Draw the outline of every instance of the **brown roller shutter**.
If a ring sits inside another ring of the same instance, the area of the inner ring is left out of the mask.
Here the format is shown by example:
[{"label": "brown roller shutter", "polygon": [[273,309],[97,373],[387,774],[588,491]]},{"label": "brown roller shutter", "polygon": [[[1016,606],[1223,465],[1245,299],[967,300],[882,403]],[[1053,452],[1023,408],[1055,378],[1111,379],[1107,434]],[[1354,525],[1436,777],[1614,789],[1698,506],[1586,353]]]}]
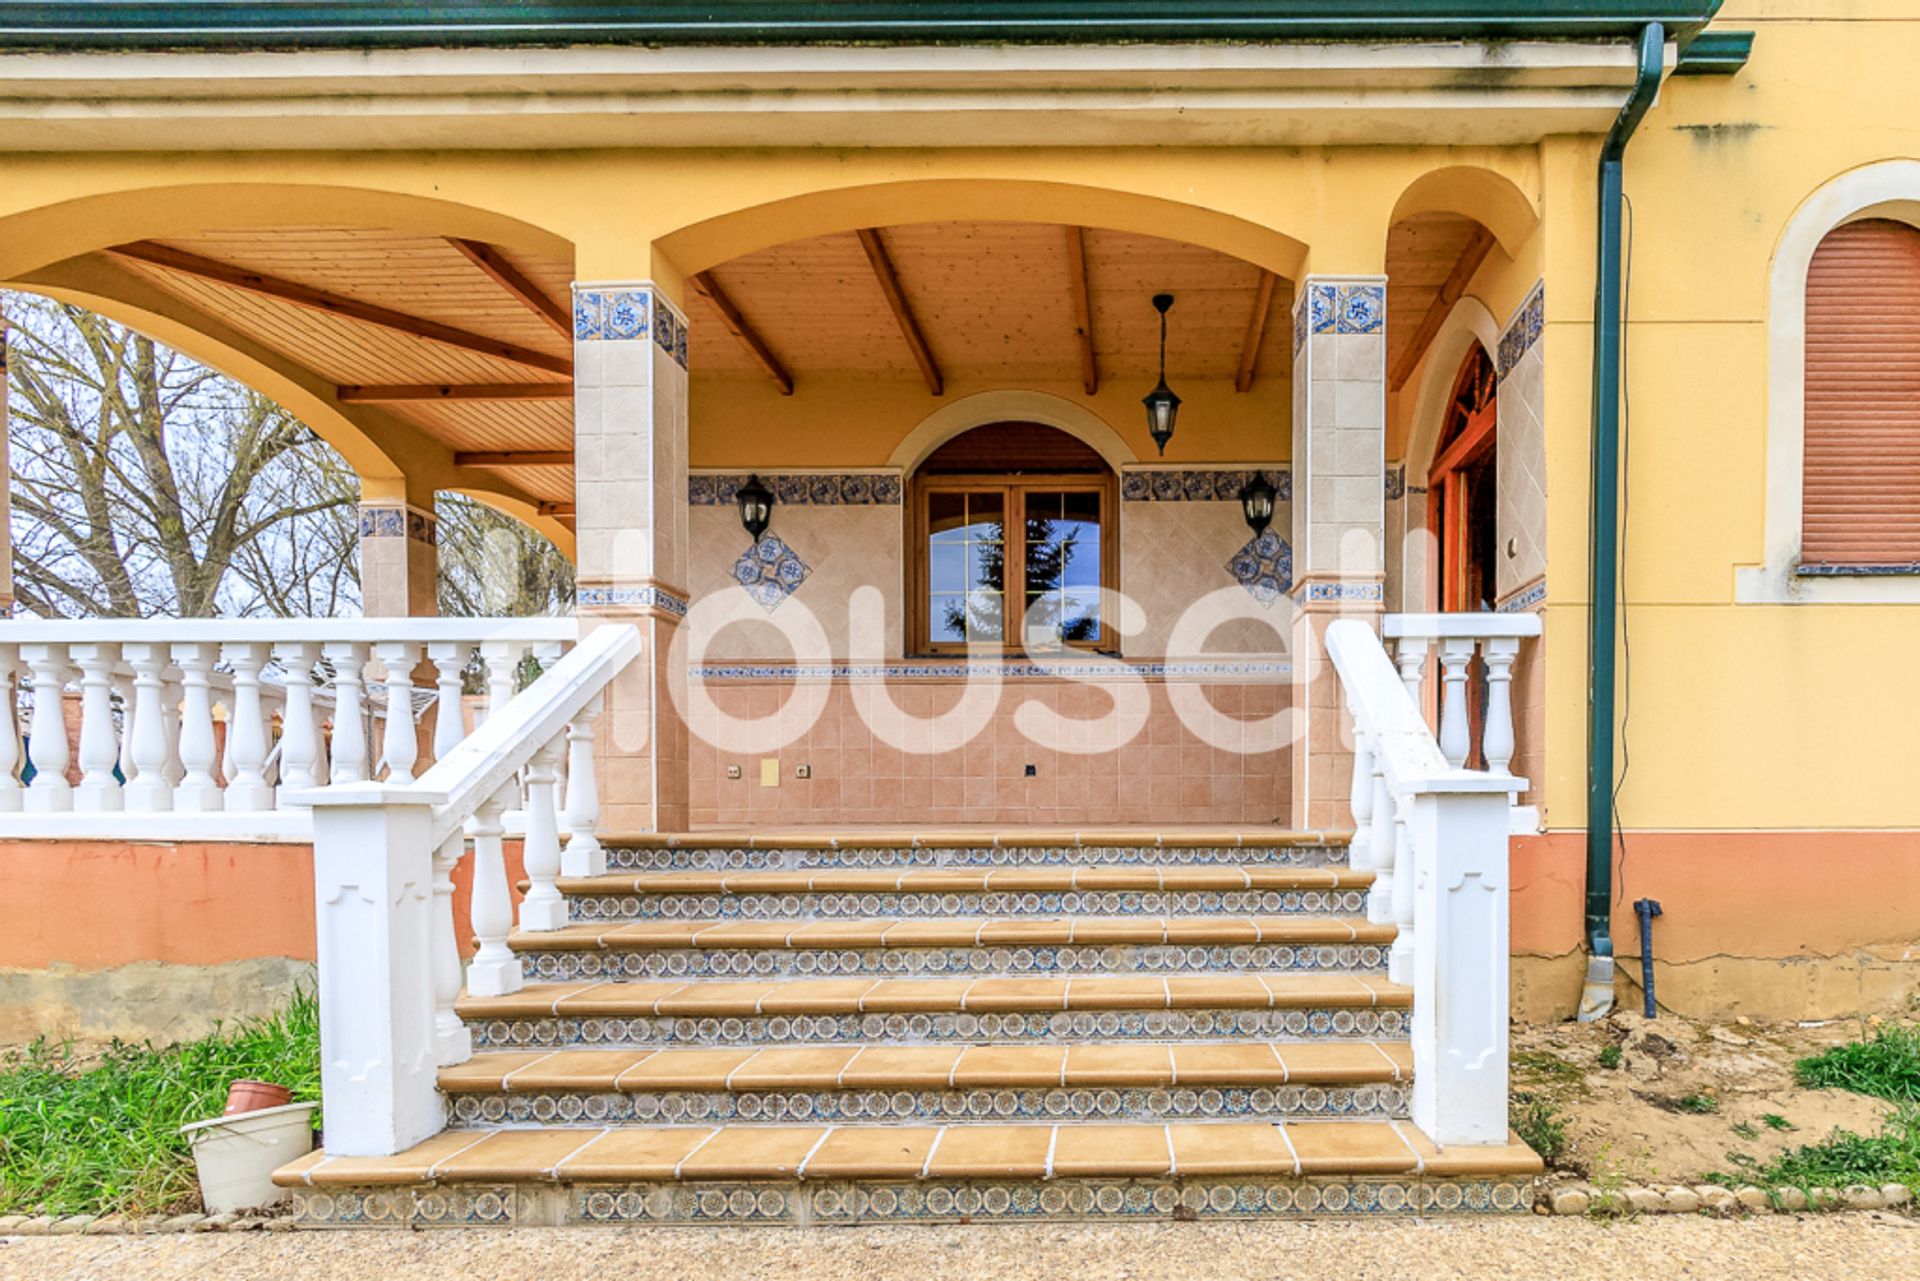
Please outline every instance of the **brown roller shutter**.
[{"label": "brown roller shutter", "polygon": [[1920,230],[1901,222],[1873,218],[1838,227],[1823,240],[1812,259],[1807,286],[1802,560],[1808,564],[1885,565],[1920,563]]}]

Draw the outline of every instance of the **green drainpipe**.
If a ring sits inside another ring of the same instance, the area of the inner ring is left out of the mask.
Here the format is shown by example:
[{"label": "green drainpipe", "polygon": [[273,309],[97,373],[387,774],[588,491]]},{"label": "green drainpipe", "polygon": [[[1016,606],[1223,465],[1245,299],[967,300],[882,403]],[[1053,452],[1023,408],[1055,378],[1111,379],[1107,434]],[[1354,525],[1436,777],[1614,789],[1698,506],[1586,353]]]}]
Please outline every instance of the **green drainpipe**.
[{"label": "green drainpipe", "polygon": [[1586,931],[1590,957],[1579,1013],[1582,1022],[1606,1016],[1613,1004],[1614,951],[1610,930],[1615,762],[1616,641],[1622,322],[1622,251],[1623,159],[1625,148],[1656,95],[1663,69],[1665,32],[1661,23],[1652,22],[1639,35],[1638,79],[1604,143],[1599,164],[1598,263],[1594,317],[1589,625],[1590,662],[1586,904]]}]

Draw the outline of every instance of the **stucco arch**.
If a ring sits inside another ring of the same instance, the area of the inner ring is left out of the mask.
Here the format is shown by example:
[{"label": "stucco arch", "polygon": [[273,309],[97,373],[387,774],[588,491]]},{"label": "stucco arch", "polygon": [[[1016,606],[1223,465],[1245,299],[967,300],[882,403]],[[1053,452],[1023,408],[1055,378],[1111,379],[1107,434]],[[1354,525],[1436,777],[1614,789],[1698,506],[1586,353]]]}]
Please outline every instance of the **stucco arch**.
[{"label": "stucco arch", "polygon": [[1004,389],[976,393],[940,407],[923,419],[897,446],[887,462],[908,476],[943,443],[973,428],[995,422],[1030,422],[1052,427],[1073,436],[1097,451],[1114,471],[1139,460],[1117,431],[1091,410],[1054,394],[1018,389]]},{"label": "stucco arch", "polygon": [[124,188],[36,207],[0,219],[0,280],[11,280],[64,259],[130,241],[190,236],[208,231],[324,225],[370,227],[481,240],[514,251],[573,260],[572,244],[562,237],[518,219],[467,204],[403,193],[329,184],[222,182]]},{"label": "stucco arch", "polygon": [[867,227],[950,221],[1025,221],[1086,226],[1151,235],[1207,247],[1266,268],[1290,280],[1297,279],[1308,251],[1306,242],[1278,230],[1195,204],[1111,188],[1037,180],[984,178],[980,179],[934,179],[861,185],[813,191],[738,210],[688,225],[657,240],[656,250],[688,276],[741,256],[788,242]]},{"label": "stucco arch", "polygon": [[1449,312],[1427,350],[1420,368],[1404,457],[1409,484],[1424,485],[1424,478],[1431,465],[1449,396],[1463,363],[1475,342],[1491,356],[1499,350],[1500,329],[1486,305],[1471,295],[1462,297]]},{"label": "stucco arch", "polygon": [[1388,227],[1422,213],[1450,213],[1470,218],[1487,228],[1501,249],[1510,257],[1514,257],[1539,225],[1539,214],[1533,200],[1505,175],[1473,165],[1453,165],[1429,171],[1413,181],[1401,194],[1388,221]]},{"label": "stucco arch", "polygon": [[463,484],[458,485],[442,485],[435,492],[458,494],[512,518],[549,541],[571,563],[577,564],[576,535],[554,518],[539,515],[537,506],[520,499]]}]

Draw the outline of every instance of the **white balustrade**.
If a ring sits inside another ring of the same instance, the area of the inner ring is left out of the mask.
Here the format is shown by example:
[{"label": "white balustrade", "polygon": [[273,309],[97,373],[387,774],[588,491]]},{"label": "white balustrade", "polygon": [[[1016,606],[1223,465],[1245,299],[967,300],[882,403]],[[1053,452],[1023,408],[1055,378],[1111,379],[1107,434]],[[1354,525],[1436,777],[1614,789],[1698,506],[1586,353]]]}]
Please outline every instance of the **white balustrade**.
[{"label": "white balustrade", "polygon": [[568,726],[566,734],[568,747],[565,813],[564,817],[569,836],[562,854],[562,871],[564,875],[575,877],[604,875],[607,867],[605,852],[597,836],[599,805],[595,775],[593,723],[604,707],[604,695],[596,695]]},{"label": "white balustrade", "polygon": [[[1506,772],[1511,764],[1516,745],[1511,673],[1523,642],[1542,635],[1542,621],[1538,614],[1465,614],[1398,614],[1385,617],[1381,631],[1394,642],[1399,673],[1417,706],[1425,702],[1429,649],[1437,650],[1439,675],[1437,739],[1446,761],[1457,768],[1475,760],[1490,770]],[[1478,741],[1474,737],[1473,678],[1476,657],[1485,684]],[[1515,810],[1516,830],[1532,828],[1533,810]]]},{"label": "white balustrade", "polygon": [[[1328,625],[1326,646],[1367,751],[1355,758],[1374,781],[1368,815],[1368,858],[1379,877],[1390,867],[1392,880],[1370,900],[1369,919],[1392,921],[1399,930],[1389,958],[1389,979],[1413,987],[1411,1120],[1440,1146],[1502,1143],[1507,1139],[1509,978],[1508,849],[1512,796],[1526,785],[1503,769],[1469,770],[1450,760],[1423,717],[1411,668],[1415,645],[1402,645],[1398,670],[1367,622],[1345,618]],[[1444,664],[1453,634],[1414,631],[1412,641],[1441,640]]]},{"label": "white balustrade", "polygon": [[525,981],[522,963],[507,944],[513,924],[513,909],[504,858],[502,817],[514,798],[515,790],[510,782],[504,782],[479,805],[465,827],[474,847],[473,879],[469,910],[477,949],[466,970],[467,990],[477,996],[501,996],[518,991]]},{"label": "white balustrade", "polygon": [[526,790],[525,829],[523,844],[523,864],[530,886],[520,906],[520,923],[523,930],[541,932],[558,930],[567,923],[567,905],[555,881],[561,872],[561,857],[556,800],[558,769],[564,741],[557,739],[541,748],[534,756],[525,773]]},{"label": "white balustrade", "polygon": [[[497,693],[509,699],[523,659],[531,651],[551,664],[579,634],[574,619],[48,620],[17,618],[0,635],[0,681],[13,699],[0,734],[0,839],[59,836],[302,839],[310,820],[293,797],[329,782],[356,782],[377,774],[404,786],[422,769],[413,674],[424,652],[436,664],[438,696],[448,711],[436,718],[434,757],[445,758],[467,736],[459,708],[462,673],[484,648]],[[578,833],[571,807],[579,786],[569,781],[566,833]],[[368,659],[384,665],[385,680],[367,684]],[[583,801],[592,797],[590,766]],[[70,720],[76,691],[79,723]]]}]

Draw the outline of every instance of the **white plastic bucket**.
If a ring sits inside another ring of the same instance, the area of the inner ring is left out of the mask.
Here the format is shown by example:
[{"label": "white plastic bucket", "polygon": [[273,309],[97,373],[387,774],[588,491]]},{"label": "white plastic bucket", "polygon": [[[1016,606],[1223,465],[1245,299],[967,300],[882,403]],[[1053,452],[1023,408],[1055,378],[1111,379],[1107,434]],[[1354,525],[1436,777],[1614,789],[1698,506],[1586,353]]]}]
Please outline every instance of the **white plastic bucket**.
[{"label": "white plastic bucket", "polygon": [[268,1206],[285,1194],[271,1183],[274,1171],[311,1151],[313,1139],[312,1118],[318,1104],[306,1101],[187,1124],[180,1129],[192,1148],[206,1212],[218,1214]]}]

